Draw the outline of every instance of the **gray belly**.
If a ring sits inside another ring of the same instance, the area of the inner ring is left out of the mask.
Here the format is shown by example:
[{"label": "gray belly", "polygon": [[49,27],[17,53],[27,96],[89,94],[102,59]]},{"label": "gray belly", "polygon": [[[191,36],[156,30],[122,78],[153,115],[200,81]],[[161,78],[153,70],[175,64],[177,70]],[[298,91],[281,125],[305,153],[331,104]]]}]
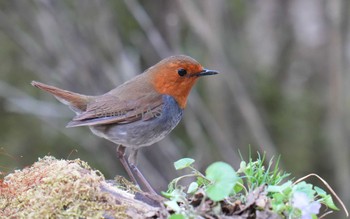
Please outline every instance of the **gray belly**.
[{"label": "gray belly", "polygon": [[99,136],[107,139],[117,144],[120,144],[127,147],[135,148],[152,145],[162,139],[174,129],[181,119],[183,114],[183,110],[178,106],[174,98],[165,94],[163,97],[163,102],[162,111],[159,113],[153,119],[145,120],[140,120],[133,122],[125,124],[114,124],[106,125],[90,126],[91,131],[95,134]]}]

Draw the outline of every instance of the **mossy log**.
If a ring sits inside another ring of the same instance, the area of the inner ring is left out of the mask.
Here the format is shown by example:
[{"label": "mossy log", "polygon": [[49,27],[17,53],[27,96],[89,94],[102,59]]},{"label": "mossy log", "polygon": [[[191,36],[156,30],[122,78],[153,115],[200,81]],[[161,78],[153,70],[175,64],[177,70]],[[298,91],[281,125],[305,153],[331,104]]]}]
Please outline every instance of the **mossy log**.
[{"label": "mossy log", "polygon": [[30,166],[5,176],[0,182],[0,218],[160,218],[167,217],[166,211],[162,210],[161,204],[140,191],[126,180],[120,177],[115,180],[105,180],[104,176],[98,171],[93,169],[86,163],[79,159],[73,160],[58,160],[53,157],[47,156]]}]

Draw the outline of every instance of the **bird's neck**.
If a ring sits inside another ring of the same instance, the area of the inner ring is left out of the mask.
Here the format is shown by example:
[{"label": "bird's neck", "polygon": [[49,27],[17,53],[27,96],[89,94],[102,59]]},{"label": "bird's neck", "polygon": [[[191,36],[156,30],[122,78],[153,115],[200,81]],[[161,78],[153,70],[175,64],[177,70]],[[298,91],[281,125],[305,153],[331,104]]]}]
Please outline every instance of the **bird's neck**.
[{"label": "bird's neck", "polygon": [[158,93],[165,94],[172,96],[176,101],[181,109],[183,109],[186,107],[187,99],[191,89],[194,84],[196,80],[187,80],[182,82],[176,81],[172,82],[170,79],[170,81],[165,77],[160,77],[155,80],[154,81],[153,85],[155,89]]}]

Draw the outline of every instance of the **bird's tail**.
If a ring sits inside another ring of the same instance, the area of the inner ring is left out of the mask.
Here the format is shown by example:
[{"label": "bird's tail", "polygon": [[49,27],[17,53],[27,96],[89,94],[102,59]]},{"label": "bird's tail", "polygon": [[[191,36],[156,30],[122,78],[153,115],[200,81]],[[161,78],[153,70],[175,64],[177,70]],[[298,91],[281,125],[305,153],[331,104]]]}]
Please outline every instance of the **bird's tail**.
[{"label": "bird's tail", "polygon": [[50,93],[55,96],[58,100],[64,104],[69,106],[72,110],[78,114],[86,110],[87,106],[88,103],[91,98],[92,97],[72,92],[65,90],[52,86],[41,83],[39,82],[33,81],[32,80],[31,85],[49,93]]}]

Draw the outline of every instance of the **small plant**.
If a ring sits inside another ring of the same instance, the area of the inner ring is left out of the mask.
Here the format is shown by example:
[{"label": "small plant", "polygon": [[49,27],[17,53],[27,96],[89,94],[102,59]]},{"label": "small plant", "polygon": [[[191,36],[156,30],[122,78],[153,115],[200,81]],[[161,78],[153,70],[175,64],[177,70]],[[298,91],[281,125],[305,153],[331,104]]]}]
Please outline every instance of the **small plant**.
[{"label": "small plant", "polygon": [[[278,166],[279,160],[273,166],[273,158],[268,164],[266,168],[264,164],[265,156],[259,156],[255,162],[250,157],[249,162],[241,161],[240,168],[236,171],[228,164],[224,162],[216,162],[210,165],[203,174],[193,167],[195,160],[188,158],[184,158],[175,162],[174,165],[177,170],[187,169],[191,170],[191,173],[178,177],[170,182],[167,192],[163,192],[163,195],[169,199],[166,203],[172,214],[170,219],[195,218],[199,217],[208,218],[225,215],[227,216],[238,215],[244,218],[296,218],[311,219],[318,218],[322,204],[328,209],[339,210],[334,203],[331,195],[326,193],[323,189],[303,181],[310,176],[316,176],[321,180],[339,201],[348,215],[347,211],[343,204],[333,191],[324,180],[315,174],[312,174],[295,181],[286,179],[290,174],[280,171]],[[186,178],[191,180],[186,187],[178,182]],[[327,211],[325,214],[332,213]]]}]

